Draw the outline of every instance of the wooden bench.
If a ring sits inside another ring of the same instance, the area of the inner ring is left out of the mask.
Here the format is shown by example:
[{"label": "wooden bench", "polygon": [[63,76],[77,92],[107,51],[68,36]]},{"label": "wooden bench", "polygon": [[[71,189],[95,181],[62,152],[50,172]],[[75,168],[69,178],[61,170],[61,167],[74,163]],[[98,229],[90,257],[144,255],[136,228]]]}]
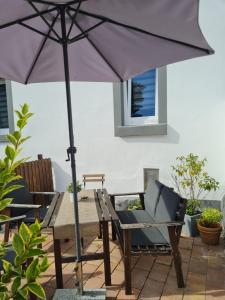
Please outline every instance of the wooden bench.
[{"label": "wooden bench", "polygon": [[[115,211],[115,195],[110,195],[111,203],[114,208],[113,223],[113,229],[117,236],[121,245],[121,249],[123,254],[125,278],[125,288],[126,294],[132,294],[131,277],[131,255],[138,255],[142,254],[149,255],[173,255],[178,287],[180,288],[184,287],[184,282],[181,264],[181,258],[178,246],[186,208],[186,199],[183,199],[170,188],[155,180],[150,180],[145,194],[143,193],[133,193],[133,195],[140,195],[143,210],[123,211]],[[123,196],[126,194],[115,194],[118,196]]]},{"label": "wooden bench", "polygon": [[105,174],[83,174],[83,178],[84,188],[86,187],[86,183],[91,182],[101,182],[102,184],[102,189],[105,181]]}]

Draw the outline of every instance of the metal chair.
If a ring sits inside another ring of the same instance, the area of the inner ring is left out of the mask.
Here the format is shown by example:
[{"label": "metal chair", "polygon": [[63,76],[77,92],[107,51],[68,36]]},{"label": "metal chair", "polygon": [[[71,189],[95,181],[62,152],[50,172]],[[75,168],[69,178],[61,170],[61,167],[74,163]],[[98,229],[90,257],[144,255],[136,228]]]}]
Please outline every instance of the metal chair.
[{"label": "metal chair", "polygon": [[[125,211],[116,211],[117,216],[117,220],[114,219],[113,224],[114,238],[116,233],[122,248],[125,270],[125,286],[126,294],[132,294],[131,277],[131,255],[147,254],[154,255],[172,255],[174,260],[177,282],[179,288],[184,287],[184,282],[181,264],[181,258],[178,246],[186,208],[186,199],[183,199],[170,188],[155,180],[150,180],[145,195],[142,193],[132,193],[135,194],[141,195],[143,210]],[[109,195],[114,208],[115,210],[115,195]],[[126,194],[116,194],[123,196]]]}]

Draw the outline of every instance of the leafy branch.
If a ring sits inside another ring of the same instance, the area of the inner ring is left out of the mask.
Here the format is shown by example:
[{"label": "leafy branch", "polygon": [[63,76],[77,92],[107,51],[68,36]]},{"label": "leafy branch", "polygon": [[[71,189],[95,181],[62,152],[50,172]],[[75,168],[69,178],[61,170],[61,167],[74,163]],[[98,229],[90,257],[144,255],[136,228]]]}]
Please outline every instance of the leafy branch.
[{"label": "leafy branch", "polygon": [[[13,184],[9,184],[21,178],[21,176],[17,175],[15,171],[19,165],[27,160],[27,158],[17,159],[22,149],[24,142],[30,138],[29,136],[23,137],[22,133],[24,128],[27,124],[29,119],[32,117],[33,113],[30,112],[28,104],[24,103],[20,108],[20,110],[15,110],[18,118],[17,123],[17,130],[12,133],[7,135],[8,144],[5,148],[5,157],[0,160],[0,211],[4,210],[12,201],[13,199],[6,196],[14,190],[21,188],[21,185]],[[0,215],[0,219],[5,219],[6,216]]]}]

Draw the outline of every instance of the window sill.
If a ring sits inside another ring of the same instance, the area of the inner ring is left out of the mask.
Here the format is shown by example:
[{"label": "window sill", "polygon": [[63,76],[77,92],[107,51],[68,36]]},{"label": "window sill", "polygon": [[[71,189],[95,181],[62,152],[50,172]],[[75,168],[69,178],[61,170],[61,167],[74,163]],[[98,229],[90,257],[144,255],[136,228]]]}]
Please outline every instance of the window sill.
[{"label": "window sill", "polygon": [[115,129],[115,136],[119,137],[138,136],[150,136],[163,135],[167,135],[167,124],[165,123],[159,123],[161,124],[156,124],[137,126],[116,126]]},{"label": "window sill", "polygon": [[7,140],[6,135],[0,135],[0,143],[4,143],[8,141]]}]

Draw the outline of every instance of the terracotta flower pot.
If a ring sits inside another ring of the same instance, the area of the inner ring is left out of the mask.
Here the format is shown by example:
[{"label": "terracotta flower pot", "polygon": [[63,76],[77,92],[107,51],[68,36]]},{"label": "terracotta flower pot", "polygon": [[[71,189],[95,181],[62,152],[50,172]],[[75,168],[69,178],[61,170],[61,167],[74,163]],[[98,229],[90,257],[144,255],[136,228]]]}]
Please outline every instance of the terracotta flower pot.
[{"label": "terracotta flower pot", "polygon": [[203,242],[209,245],[215,245],[219,244],[219,240],[222,229],[222,228],[220,224],[221,223],[217,223],[217,226],[213,227],[214,228],[205,227],[200,224],[200,222],[197,223],[197,224],[200,235]]}]

